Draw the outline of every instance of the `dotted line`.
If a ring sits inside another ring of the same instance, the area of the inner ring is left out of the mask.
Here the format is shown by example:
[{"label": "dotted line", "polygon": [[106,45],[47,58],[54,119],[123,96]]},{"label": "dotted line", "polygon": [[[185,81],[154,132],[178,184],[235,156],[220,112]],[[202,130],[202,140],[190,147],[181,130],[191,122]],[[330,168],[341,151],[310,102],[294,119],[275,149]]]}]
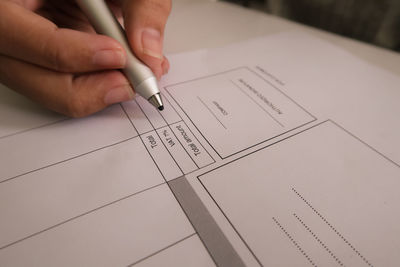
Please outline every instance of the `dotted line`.
[{"label": "dotted line", "polygon": [[306,203],[322,220],[339,236],[355,253],[368,265],[372,267],[374,266],[356,249],[354,247],[345,237],[336,230],[336,228],[331,225],[315,208],[299,193],[293,188],[292,187],[292,191]]},{"label": "dotted line", "polygon": [[317,236],[300,218],[294,213],[295,218],[299,221],[318,242],[335,260],[340,266],[344,266],[344,264],[339,260],[337,256],[335,256],[332,252]]},{"label": "dotted line", "polygon": [[277,220],[276,218],[272,217],[272,218],[274,221],[285,234],[299,250],[306,258],[311,264],[311,265],[315,267],[317,266],[311,259],[308,255],[293,238],[286,230]]}]

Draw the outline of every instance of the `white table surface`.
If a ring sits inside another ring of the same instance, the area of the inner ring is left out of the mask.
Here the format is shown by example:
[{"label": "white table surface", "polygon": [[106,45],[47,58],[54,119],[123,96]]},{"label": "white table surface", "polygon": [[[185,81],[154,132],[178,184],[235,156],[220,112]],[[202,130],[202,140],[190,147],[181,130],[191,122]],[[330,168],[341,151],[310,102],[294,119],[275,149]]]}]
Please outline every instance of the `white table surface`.
[{"label": "white table surface", "polygon": [[256,37],[258,37],[286,31],[300,31],[305,32],[334,44],[348,51],[354,55],[376,66],[380,67],[400,76],[400,54],[392,51],[354,40],[314,28],[306,26],[262,12],[241,7],[230,3],[207,0],[172,0],[173,8],[167,26],[165,36],[165,53],[168,54],[200,49],[218,47]]}]

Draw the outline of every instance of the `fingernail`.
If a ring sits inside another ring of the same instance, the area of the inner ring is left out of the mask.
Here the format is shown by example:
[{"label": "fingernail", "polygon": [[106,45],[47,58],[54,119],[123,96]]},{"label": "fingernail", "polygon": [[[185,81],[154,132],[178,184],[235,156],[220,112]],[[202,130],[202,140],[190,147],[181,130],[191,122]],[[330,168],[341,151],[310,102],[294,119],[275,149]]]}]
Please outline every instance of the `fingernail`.
[{"label": "fingernail", "polygon": [[133,99],[134,95],[134,93],[132,89],[129,85],[125,85],[112,89],[108,92],[107,93],[104,98],[104,103],[107,105],[109,105],[126,101]]},{"label": "fingernail", "polygon": [[161,35],[159,31],[151,28],[147,28],[143,30],[142,35],[142,41],[143,53],[149,56],[163,60],[162,47],[163,46],[162,41]]},{"label": "fingernail", "polygon": [[115,67],[113,68],[121,67],[125,66],[126,61],[125,54],[120,50],[103,50],[96,52],[94,56],[93,57],[93,61],[96,66],[105,67]]}]

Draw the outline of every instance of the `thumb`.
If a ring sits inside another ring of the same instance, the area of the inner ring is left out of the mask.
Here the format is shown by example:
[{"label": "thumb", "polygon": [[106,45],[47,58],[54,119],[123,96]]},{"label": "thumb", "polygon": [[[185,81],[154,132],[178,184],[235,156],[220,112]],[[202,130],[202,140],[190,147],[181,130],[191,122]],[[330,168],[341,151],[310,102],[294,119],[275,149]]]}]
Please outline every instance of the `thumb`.
[{"label": "thumb", "polygon": [[165,71],[165,59],[163,55],[163,47],[164,31],[167,20],[171,10],[171,0],[139,0],[133,1],[129,0],[125,0],[122,5],[125,27],[129,43],[133,50],[136,56],[152,69],[152,70],[158,79]]}]

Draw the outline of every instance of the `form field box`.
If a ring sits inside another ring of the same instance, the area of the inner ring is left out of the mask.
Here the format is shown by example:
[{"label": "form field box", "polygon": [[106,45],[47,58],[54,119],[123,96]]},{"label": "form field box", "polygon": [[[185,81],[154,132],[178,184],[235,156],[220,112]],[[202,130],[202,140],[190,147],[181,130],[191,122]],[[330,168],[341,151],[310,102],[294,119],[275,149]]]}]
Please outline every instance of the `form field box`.
[{"label": "form field box", "polygon": [[194,230],[181,208],[166,184],[158,186],[112,203],[104,207],[45,231],[38,235],[32,236],[20,242],[0,250],[0,266],[127,266],[153,255],[194,234]]},{"label": "form field box", "polygon": [[145,99],[141,97],[137,97],[136,100],[139,105],[145,114],[147,118],[150,122],[154,129],[157,129],[163,127],[167,125],[166,122],[162,116],[161,116],[159,111],[151,104]]},{"label": "form field box", "polygon": [[135,128],[138,132],[139,134],[143,134],[153,130],[153,128],[146,116],[138,104],[135,100],[134,100],[122,103],[123,106],[133,124]]},{"label": "form field box", "polygon": [[158,167],[162,174],[164,178],[168,181],[183,175],[175,160],[165,146],[158,135],[156,131],[152,131],[141,136],[142,140],[154,161]]},{"label": "form field box", "polygon": [[400,167],[331,121],[327,121],[280,142],[210,171],[198,177],[207,191],[245,243],[263,266],[311,266],[310,261],[316,266],[397,266],[400,261],[398,250],[400,246],[400,217],[397,211],[400,200],[399,188]]},{"label": "form field box", "polygon": [[2,181],[40,169],[81,155],[128,139],[138,135],[137,134],[119,105],[115,105],[99,113],[89,117],[80,119],[71,119],[65,120],[49,125],[20,133],[4,138],[0,139],[0,181]]},{"label": "form field box", "polygon": [[8,245],[81,215],[120,199],[165,182],[155,167],[153,162],[138,136],[127,141],[48,167],[16,178],[6,182],[0,183],[0,213],[3,217],[0,221],[0,248]]},{"label": "form field box", "polygon": [[213,163],[214,163],[214,160],[208,153],[193,134],[184,122],[179,122],[170,126],[175,135],[179,140],[182,145],[191,158],[196,164],[198,168],[201,168]]},{"label": "form field box", "polygon": [[222,73],[166,87],[166,89],[204,137],[222,159],[301,126],[316,119],[303,108],[266,80],[251,70],[244,67]]},{"label": "form field box", "polygon": [[157,130],[157,132],[160,138],[166,147],[181,169],[184,174],[190,173],[191,172],[197,169],[197,167],[186,151],[182,146],[174,134],[168,126],[167,127],[161,128]]}]

